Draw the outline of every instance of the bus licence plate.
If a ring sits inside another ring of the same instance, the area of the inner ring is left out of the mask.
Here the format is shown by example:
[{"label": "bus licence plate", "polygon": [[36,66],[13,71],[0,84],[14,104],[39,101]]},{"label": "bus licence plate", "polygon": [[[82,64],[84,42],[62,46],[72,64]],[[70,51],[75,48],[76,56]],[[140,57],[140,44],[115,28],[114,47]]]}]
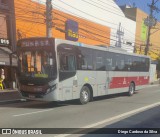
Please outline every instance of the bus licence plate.
[{"label": "bus licence plate", "polygon": [[35,96],[33,95],[29,95],[29,98],[35,98]]}]

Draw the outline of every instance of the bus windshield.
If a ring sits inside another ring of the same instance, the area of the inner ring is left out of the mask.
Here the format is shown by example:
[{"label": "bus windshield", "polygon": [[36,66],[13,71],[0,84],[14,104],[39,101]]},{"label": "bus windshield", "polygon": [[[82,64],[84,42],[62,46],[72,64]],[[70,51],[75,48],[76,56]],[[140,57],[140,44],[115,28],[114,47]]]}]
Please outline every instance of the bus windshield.
[{"label": "bus windshield", "polygon": [[20,71],[22,76],[36,78],[52,78],[56,75],[55,66],[56,68],[55,55],[50,51],[41,50],[37,50],[35,51],[21,51],[20,54],[19,58],[20,62]]}]

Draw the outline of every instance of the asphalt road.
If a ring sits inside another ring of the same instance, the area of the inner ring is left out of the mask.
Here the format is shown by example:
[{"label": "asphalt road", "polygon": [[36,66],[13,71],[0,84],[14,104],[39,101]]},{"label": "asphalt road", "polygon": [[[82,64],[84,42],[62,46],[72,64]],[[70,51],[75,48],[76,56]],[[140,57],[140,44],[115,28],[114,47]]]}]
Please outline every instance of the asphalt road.
[{"label": "asphalt road", "polygon": [[[81,135],[81,137],[94,137],[98,136],[103,137],[117,137],[130,136],[137,137],[135,136],[142,137],[159,137],[160,135],[160,106],[159,106],[152,108],[139,113],[124,119],[106,126],[102,127],[98,129],[93,130],[90,132],[86,133],[86,135]],[[114,134],[110,134],[108,133],[112,132],[115,131],[115,133]],[[133,134],[134,133],[136,134]],[[141,134],[142,133],[144,134]]]},{"label": "asphalt road", "polygon": [[[110,96],[98,98],[86,105],[79,105],[76,101],[62,102],[57,105],[53,103],[39,102],[34,101],[26,102],[19,102],[10,104],[6,104],[0,105],[0,128],[105,128],[103,127],[112,128],[125,128],[125,127],[129,128],[142,127],[147,128],[156,127],[160,127],[160,117],[159,119],[160,111],[160,86],[156,86],[152,86],[139,91],[131,97],[129,97],[124,94]],[[48,135],[51,137],[54,135]],[[87,136],[86,134],[81,136]],[[60,134],[56,136],[61,136]]]}]

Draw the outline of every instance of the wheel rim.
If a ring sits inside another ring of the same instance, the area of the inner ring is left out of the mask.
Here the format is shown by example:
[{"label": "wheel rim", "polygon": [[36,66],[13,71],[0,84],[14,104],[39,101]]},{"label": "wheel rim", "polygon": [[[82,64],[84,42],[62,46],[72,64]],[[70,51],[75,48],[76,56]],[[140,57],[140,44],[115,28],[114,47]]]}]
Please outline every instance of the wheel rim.
[{"label": "wheel rim", "polygon": [[87,102],[89,97],[88,91],[85,89],[81,92],[83,93],[81,95],[83,102]]},{"label": "wheel rim", "polygon": [[134,92],[134,87],[132,85],[130,88],[130,93],[133,94]]}]

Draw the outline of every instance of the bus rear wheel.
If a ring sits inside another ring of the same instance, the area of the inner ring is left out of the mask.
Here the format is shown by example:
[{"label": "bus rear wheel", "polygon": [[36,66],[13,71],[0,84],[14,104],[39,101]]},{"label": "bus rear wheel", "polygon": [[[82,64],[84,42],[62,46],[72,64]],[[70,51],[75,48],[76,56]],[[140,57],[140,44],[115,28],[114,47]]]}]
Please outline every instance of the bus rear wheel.
[{"label": "bus rear wheel", "polygon": [[132,96],[134,94],[135,90],[134,83],[130,83],[128,94],[130,96]]},{"label": "bus rear wheel", "polygon": [[83,86],[80,93],[80,104],[87,104],[90,100],[91,93],[89,88],[87,86]]}]

